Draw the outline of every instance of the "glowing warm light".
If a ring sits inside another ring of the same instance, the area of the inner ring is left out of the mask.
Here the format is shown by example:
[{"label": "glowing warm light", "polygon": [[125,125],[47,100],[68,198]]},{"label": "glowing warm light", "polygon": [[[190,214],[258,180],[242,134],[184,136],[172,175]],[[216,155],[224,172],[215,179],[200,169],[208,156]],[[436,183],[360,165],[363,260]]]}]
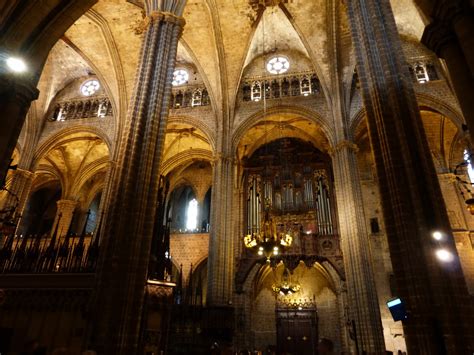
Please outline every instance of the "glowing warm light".
[{"label": "glowing warm light", "polygon": [[433,238],[438,241],[441,241],[443,238],[443,234],[440,232],[438,231],[436,231],[432,233]]},{"label": "glowing warm light", "polygon": [[454,260],[454,256],[449,250],[445,249],[439,249],[436,251],[436,255],[439,260],[443,262],[450,262]]},{"label": "glowing warm light", "polygon": [[25,72],[27,69],[26,63],[21,59],[16,57],[9,57],[6,62],[9,69],[14,72],[19,73]]}]

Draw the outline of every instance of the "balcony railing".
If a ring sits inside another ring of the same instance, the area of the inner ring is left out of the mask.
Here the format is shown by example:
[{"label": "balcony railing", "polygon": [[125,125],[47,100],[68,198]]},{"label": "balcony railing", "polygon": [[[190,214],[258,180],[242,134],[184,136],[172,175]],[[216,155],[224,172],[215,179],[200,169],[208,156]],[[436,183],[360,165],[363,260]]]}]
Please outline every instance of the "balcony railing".
[{"label": "balcony railing", "polygon": [[90,118],[98,117],[99,118],[107,116],[112,116],[113,114],[112,106],[109,98],[103,96],[99,97],[95,97],[91,98],[70,100],[62,102],[58,102],[48,120],[59,122],[68,120]]},{"label": "balcony railing", "polygon": [[432,81],[439,80],[439,76],[437,72],[436,67],[433,63],[425,60],[421,60],[416,62],[408,64],[408,68],[410,72],[413,82],[417,83],[422,84]]},{"label": "balcony railing", "polygon": [[7,236],[1,238],[2,246],[0,249],[0,274],[15,273],[90,273],[95,271],[97,263],[99,250],[98,241],[90,234],[78,236],[74,235],[56,240],[56,237],[51,238],[43,236]]},{"label": "balcony railing", "polygon": [[210,106],[210,100],[209,95],[207,89],[203,86],[186,86],[182,87],[173,89],[171,99],[171,109],[179,109],[193,107]]},{"label": "balcony railing", "polygon": [[316,95],[321,93],[320,82],[315,72],[303,72],[299,73],[294,73],[283,76],[269,76],[246,78],[241,87],[242,101],[253,101],[257,102],[263,99],[263,95],[265,95],[265,99],[274,99],[287,97],[304,96]]}]

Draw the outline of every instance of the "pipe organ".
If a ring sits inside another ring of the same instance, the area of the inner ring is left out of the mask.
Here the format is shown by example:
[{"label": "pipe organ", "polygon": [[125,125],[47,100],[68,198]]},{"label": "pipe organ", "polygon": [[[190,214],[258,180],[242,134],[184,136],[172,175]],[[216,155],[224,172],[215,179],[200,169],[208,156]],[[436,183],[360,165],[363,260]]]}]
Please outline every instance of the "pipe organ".
[{"label": "pipe organ", "polygon": [[269,143],[255,151],[250,158],[244,160],[244,180],[246,196],[245,213],[247,230],[248,234],[259,233],[263,214],[266,209],[279,226],[285,225],[294,230],[294,226],[298,225],[299,230],[311,234],[328,236],[337,235],[331,165],[329,157],[315,148],[309,143],[296,139],[285,138]]}]

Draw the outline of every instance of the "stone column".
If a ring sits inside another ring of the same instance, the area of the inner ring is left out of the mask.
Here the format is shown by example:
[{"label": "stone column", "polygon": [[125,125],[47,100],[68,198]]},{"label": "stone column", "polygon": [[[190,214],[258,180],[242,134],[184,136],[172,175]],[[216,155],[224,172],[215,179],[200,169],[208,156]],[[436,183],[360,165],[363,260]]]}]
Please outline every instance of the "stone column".
[{"label": "stone column", "polygon": [[471,139],[474,143],[474,99],[474,76],[469,74],[470,70],[462,51],[461,47],[455,37],[454,33],[446,26],[439,22],[434,22],[426,27],[422,39],[422,43],[435,52],[439,57],[444,59],[450,75],[452,84],[462,110],[465,119],[469,129]]},{"label": "stone column", "polygon": [[3,210],[12,208],[16,208],[16,215],[21,215],[22,213],[29,195],[33,181],[34,173],[30,171],[19,168],[13,171],[11,177],[7,182],[6,186],[9,192],[5,192],[3,195],[3,199],[0,202],[0,210]]},{"label": "stone column", "polygon": [[135,82],[135,86],[126,121],[109,199],[110,203],[105,218],[94,301],[95,307],[89,327],[91,346],[101,354],[137,354],[139,350],[143,306],[156,208],[158,199],[159,171],[168,115],[171,92],[171,85],[176,58],[177,46],[184,24],[182,16],[186,0],[165,1],[145,0],[145,7],[148,24],[144,35]]},{"label": "stone column", "polygon": [[[446,210],[433,164],[410,77],[403,54],[397,29],[389,0],[347,0],[348,14],[357,61],[357,66],[368,122],[369,132],[376,165],[387,236],[398,294],[406,304],[408,319],[403,322],[409,354],[465,354],[473,352],[472,303],[469,297],[450,228]],[[441,230],[444,234],[442,246],[455,257],[450,263],[444,263],[436,258],[436,252],[440,247],[440,243],[434,241],[431,234],[435,230]]]},{"label": "stone column", "polygon": [[31,77],[26,74],[17,74],[9,73],[4,59],[0,60],[0,111],[2,115],[2,126],[0,130],[0,183],[4,181],[9,163],[15,147],[28,110],[32,101],[37,99],[39,92],[36,88]]},{"label": "stone column", "polygon": [[232,210],[232,201],[233,191],[232,186],[233,162],[231,158],[220,156],[214,161],[211,212],[211,226],[209,247],[208,268],[208,281],[207,304],[214,306],[219,306],[228,305],[232,298],[234,266],[233,245],[232,224],[235,214],[240,212]]},{"label": "stone column", "polygon": [[433,18],[444,23],[452,29],[456,36],[457,40],[460,45],[466,61],[470,70],[471,77],[474,77],[474,17],[472,9],[469,9],[465,0],[438,0],[433,10]]},{"label": "stone column", "polygon": [[[57,230],[58,232],[58,237],[64,237],[68,231],[70,225],[73,217],[74,211],[77,205],[77,201],[64,199],[56,201],[57,208],[55,220],[53,224],[52,233],[55,229],[56,224],[59,223]],[[61,217],[59,220],[59,215]]]},{"label": "stone column", "polygon": [[373,354],[382,354],[385,350],[384,340],[379,305],[371,262],[369,243],[364,212],[360,207],[363,203],[356,156],[357,147],[351,142],[342,140],[333,150],[332,155],[336,198],[337,200],[340,234],[347,284],[349,315],[356,323],[358,342],[360,350]]},{"label": "stone column", "polygon": [[354,348],[353,343],[350,338],[349,329],[350,327],[348,323],[349,319],[348,320],[349,315],[346,314],[347,306],[347,291],[345,283],[336,288],[337,305],[339,318],[338,323],[340,328],[341,346],[341,353],[346,354],[351,354],[351,349]]}]

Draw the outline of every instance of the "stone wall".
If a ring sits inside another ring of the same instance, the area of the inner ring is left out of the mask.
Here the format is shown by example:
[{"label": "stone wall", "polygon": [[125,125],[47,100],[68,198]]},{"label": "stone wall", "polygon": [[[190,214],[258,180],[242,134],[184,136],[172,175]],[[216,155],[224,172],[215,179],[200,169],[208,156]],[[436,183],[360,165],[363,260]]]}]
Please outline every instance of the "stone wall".
[{"label": "stone wall", "polygon": [[170,237],[170,249],[172,262],[177,267],[183,266],[183,276],[184,280],[187,280],[192,265],[194,270],[207,256],[209,249],[209,234],[172,234]]}]

